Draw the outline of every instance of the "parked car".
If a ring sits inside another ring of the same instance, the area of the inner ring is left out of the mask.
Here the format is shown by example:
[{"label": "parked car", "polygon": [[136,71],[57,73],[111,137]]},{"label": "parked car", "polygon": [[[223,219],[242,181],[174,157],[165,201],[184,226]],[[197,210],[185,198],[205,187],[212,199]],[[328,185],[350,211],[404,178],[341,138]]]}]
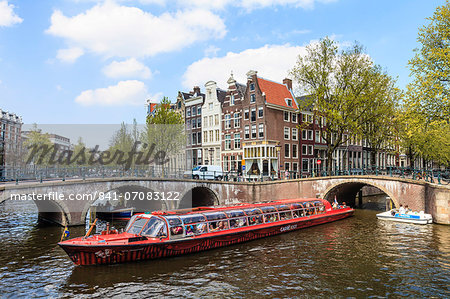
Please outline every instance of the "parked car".
[{"label": "parked car", "polygon": [[221,166],[211,165],[198,165],[191,170],[193,171],[188,171],[184,172],[184,177],[187,178],[197,179],[214,180],[222,180],[223,176],[224,176],[223,171]]}]

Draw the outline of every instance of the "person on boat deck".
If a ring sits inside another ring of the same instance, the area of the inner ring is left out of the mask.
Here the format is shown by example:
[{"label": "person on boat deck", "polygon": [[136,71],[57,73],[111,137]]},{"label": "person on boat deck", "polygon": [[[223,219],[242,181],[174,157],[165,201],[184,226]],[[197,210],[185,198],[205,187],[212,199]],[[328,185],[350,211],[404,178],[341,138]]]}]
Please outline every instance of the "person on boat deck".
[{"label": "person on boat deck", "polygon": [[405,214],[405,209],[401,203],[399,209],[399,214]]},{"label": "person on boat deck", "polygon": [[413,210],[409,209],[408,205],[405,205],[405,210],[404,208],[405,212],[403,213],[408,214]]}]

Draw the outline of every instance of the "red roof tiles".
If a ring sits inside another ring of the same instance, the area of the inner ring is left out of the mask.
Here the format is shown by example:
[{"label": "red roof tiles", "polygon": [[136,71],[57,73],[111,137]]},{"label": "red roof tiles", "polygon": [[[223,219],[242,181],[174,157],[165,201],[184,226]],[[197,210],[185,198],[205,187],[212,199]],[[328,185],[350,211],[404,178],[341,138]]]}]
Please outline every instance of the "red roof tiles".
[{"label": "red roof tiles", "polygon": [[[288,108],[298,109],[296,103],[295,98],[289,90],[286,85],[278,83],[258,77],[258,84],[262,92],[266,93],[265,94],[267,103],[268,103]],[[288,106],[285,99],[292,99],[292,106]]]}]

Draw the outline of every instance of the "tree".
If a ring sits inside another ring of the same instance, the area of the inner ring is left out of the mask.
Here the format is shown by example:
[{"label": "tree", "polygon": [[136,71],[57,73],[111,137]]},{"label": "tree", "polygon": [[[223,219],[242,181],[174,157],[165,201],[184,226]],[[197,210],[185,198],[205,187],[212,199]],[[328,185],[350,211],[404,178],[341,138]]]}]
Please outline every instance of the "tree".
[{"label": "tree", "polygon": [[[102,159],[102,164],[117,165],[121,165],[128,161],[128,157],[131,152],[132,154],[133,147],[136,145],[134,141],[132,132],[129,131],[126,124],[122,121],[120,129],[116,131],[112,137],[110,142],[110,146],[108,150],[109,156]],[[134,165],[135,156],[131,156],[131,160],[128,166],[129,167]]]},{"label": "tree", "polygon": [[442,120],[448,123],[450,115],[450,101],[449,97],[450,93],[450,1],[446,0],[446,4],[437,8],[433,16],[427,19],[431,22],[426,26],[419,29],[418,41],[422,46],[414,50],[416,54],[409,62],[411,73],[415,80],[410,84],[410,89],[414,94],[413,98],[417,101],[419,107],[426,115],[428,119],[437,120]]},{"label": "tree", "polygon": [[414,166],[415,157],[422,156],[425,162],[433,160],[446,166],[450,166],[450,141],[449,137],[450,125],[450,102],[449,98],[450,90],[450,2],[446,0],[446,4],[437,8],[428,25],[419,29],[418,41],[421,45],[420,49],[415,49],[415,55],[409,62],[411,73],[414,79],[407,87],[406,97],[399,115],[402,143]]},{"label": "tree", "polygon": [[154,114],[147,117],[145,130],[142,134],[142,142],[152,147],[154,146],[154,150],[158,164],[162,164],[163,177],[164,175],[164,165],[166,164],[167,158],[178,153],[182,148],[185,143],[184,126],[183,116],[170,108],[170,100],[165,96],[157,106]]},{"label": "tree", "polygon": [[52,152],[54,152],[54,144],[50,140],[48,133],[42,134],[40,129],[38,129],[35,123],[32,128],[28,134],[26,139],[24,143],[24,151],[26,154],[25,160],[27,164],[31,163],[35,165],[48,165],[51,157]]},{"label": "tree", "polygon": [[370,165],[376,165],[376,156],[380,151],[391,152],[395,151],[395,141],[397,129],[396,120],[398,105],[403,96],[403,92],[395,86],[395,80],[386,73],[382,71],[379,67],[375,67],[373,71],[373,75],[371,83],[365,93],[366,100],[363,102],[365,113],[364,122],[361,127],[362,138],[367,142],[367,145],[370,149]]},{"label": "tree", "polygon": [[[379,67],[374,66],[369,56],[364,53],[362,47],[356,43],[347,49],[339,51],[337,43],[327,37],[318,42],[310,45],[306,49],[306,56],[299,56],[296,64],[290,73],[298,84],[303,92],[309,95],[304,102],[299,103],[300,110],[311,106],[316,118],[324,117],[324,125],[320,126],[321,136],[327,144],[326,154],[327,158],[326,165],[328,171],[332,170],[332,160],[333,152],[351,138],[362,138],[364,130],[371,123],[383,117],[383,112],[376,109],[386,108],[386,105],[379,106],[388,99],[381,95],[388,89],[391,82],[390,78],[381,71]],[[377,82],[382,78],[382,82]]]}]

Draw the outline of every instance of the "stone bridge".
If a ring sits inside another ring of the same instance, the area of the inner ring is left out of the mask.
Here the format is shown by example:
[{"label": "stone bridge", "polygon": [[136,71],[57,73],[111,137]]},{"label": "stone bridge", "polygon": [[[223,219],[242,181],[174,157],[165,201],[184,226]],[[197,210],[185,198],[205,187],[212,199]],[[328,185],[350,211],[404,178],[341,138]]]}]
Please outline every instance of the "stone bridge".
[{"label": "stone bridge", "polygon": [[126,195],[127,205],[135,207],[137,211],[148,211],[160,209],[169,209],[228,204],[243,202],[260,202],[278,199],[320,197],[333,201],[335,196],[339,202],[345,202],[354,207],[357,203],[356,196],[363,186],[373,186],[384,192],[397,208],[399,204],[408,205],[411,209],[432,214],[435,222],[443,224],[450,224],[450,187],[415,180],[378,176],[338,176],[301,179],[284,181],[258,182],[232,182],[168,179],[126,178],[116,178],[94,179],[36,183],[23,183],[19,185],[0,185],[0,203],[5,200],[35,200],[41,218],[63,225],[83,225],[90,207],[98,199],[105,197],[108,191],[116,191]]}]

